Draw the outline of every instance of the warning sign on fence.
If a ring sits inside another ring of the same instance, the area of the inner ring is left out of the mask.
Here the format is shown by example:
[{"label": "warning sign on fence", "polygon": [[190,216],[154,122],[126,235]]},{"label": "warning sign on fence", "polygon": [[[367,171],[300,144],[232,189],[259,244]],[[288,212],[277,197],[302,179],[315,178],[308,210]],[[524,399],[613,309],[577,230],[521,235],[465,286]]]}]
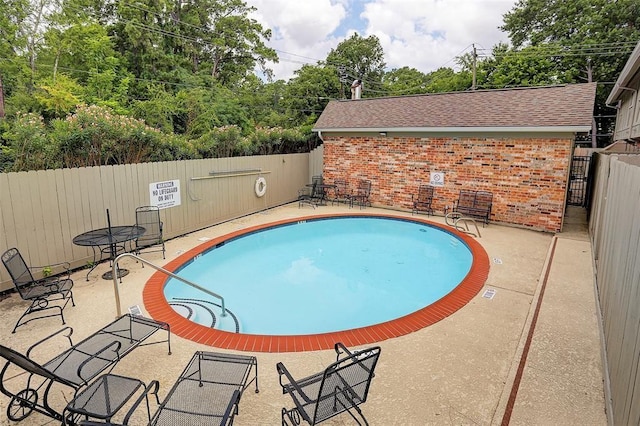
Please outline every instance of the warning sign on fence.
[{"label": "warning sign on fence", "polygon": [[180,189],[180,180],[163,181],[149,184],[150,194],[150,205],[156,206],[161,209],[177,206],[181,204]]}]

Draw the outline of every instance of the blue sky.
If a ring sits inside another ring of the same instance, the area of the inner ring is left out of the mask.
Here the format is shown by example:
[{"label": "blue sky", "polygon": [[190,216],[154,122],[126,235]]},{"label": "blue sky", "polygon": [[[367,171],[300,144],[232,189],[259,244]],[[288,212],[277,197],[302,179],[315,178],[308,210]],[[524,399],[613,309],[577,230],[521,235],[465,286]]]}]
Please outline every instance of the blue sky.
[{"label": "blue sky", "polygon": [[365,1],[351,1],[346,4],[346,17],[342,20],[337,28],[333,32],[331,36],[344,38],[349,35],[355,30],[360,34],[364,33],[366,29],[366,22],[362,19],[360,17],[364,10]]},{"label": "blue sky", "polygon": [[474,44],[480,53],[489,52],[496,43],[509,41],[507,35],[499,30],[503,15],[515,6],[517,0],[245,0],[247,4],[258,8],[254,16],[264,27],[272,30],[273,36],[267,44],[278,52],[280,63],[271,65],[277,79],[287,80],[305,63],[315,64],[318,60],[324,60],[331,49],[355,32],[364,37],[376,34],[385,52],[385,61],[389,70],[406,66],[415,68],[425,73],[433,71],[443,66],[455,67],[455,57],[470,51]]}]

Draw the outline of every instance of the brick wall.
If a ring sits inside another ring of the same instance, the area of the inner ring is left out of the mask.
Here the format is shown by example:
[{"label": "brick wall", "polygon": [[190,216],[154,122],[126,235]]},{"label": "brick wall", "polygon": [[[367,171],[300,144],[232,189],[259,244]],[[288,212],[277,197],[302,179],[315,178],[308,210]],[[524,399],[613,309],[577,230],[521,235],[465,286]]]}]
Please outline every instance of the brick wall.
[{"label": "brick wall", "polygon": [[327,183],[336,178],[346,178],[351,188],[356,188],[358,179],[368,179],[372,181],[371,201],[375,205],[407,209],[411,209],[411,194],[417,193],[419,184],[428,184],[431,172],[444,172],[444,186],[436,188],[433,205],[436,211],[441,213],[456,200],[460,189],[486,190],[494,194],[491,220],[552,232],[560,232],[564,209],[567,179],[572,145],[571,139],[510,138],[481,138],[357,137],[338,137],[324,135],[324,176]]}]

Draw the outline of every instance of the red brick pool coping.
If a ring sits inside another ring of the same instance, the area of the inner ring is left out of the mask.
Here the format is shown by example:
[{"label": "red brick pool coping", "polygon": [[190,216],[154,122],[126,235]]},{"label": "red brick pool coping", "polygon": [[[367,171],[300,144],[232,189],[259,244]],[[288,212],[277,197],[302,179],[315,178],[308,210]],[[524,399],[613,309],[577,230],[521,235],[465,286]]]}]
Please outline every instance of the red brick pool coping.
[{"label": "red brick pool coping", "polygon": [[445,230],[463,240],[472,252],[473,260],[470,270],[462,282],[449,293],[437,301],[415,312],[393,320],[369,326],[349,330],[307,335],[263,335],[235,333],[213,329],[190,321],[173,310],[166,300],[163,290],[168,278],[163,272],[156,272],[147,282],[143,291],[143,302],[150,316],[156,320],[169,323],[172,333],[189,340],[209,346],[225,349],[255,352],[295,352],[331,349],[336,342],[341,342],[348,347],[369,344],[415,332],[448,317],[467,304],[484,287],[489,271],[489,260],[486,251],[475,239],[453,228],[415,217],[410,218],[383,214],[349,214],[338,214],[316,215],[283,220],[254,226],[230,233],[210,240],[184,253],[163,267],[172,273],[197,255],[226,240],[259,230],[279,225],[314,219],[361,216],[387,218],[415,221]]}]

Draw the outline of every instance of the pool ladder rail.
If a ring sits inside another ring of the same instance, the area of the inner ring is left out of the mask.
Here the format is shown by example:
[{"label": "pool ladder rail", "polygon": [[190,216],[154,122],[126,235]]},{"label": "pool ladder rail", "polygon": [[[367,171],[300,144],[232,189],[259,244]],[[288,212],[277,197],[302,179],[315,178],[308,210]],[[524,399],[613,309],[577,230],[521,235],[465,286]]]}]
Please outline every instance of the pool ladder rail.
[{"label": "pool ladder rail", "polygon": [[[457,230],[470,235],[477,238],[481,238],[481,235],[475,219],[471,217],[465,216],[458,212],[452,212],[445,214],[445,223],[448,225],[453,227]],[[475,228],[475,233],[469,229],[470,222]],[[461,225],[463,223],[464,227]]]},{"label": "pool ladder rail", "polygon": [[[215,311],[211,307],[223,308],[220,304],[209,300],[189,298],[183,298],[175,297],[168,301],[169,305],[175,308],[178,307],[185,309],[186,313],[185,318],[189,319],[193,321],[196,316],[196,309],[200,312],[204,311],[211,319],[211,325],[203,324],[203,320],[198,317],[197,323],[215,329],[217,324],[219,324]],[[225,312],[235,322],[233,323],[235,333],[240,333],[240,324],[238,319],[234,313],[227,308]],[[222,329],[221,323],[219,328]]]},{"label": "pool ladder rail", "polygon": [[[225,302],[223,297],[197,284],[183,278],[132,253],[122,253],[116,257],[112,264],[112,273],[117,316],[116,318],[122,317],[122,311],[118,283],[118,264],[121,259],[125,257],[131,257],[142,263],[151,267],[156,270],[161,272],[172,278],[173,278],[206,294],[220,300],[220,305],[210,302],[206,303],[211,303],[221,308],[221,316],[223,317],[227,316],[227,313],[231,314],[235,321],[237,328],[239,328],[237,318],[225,308]],[[198,301],[202,303],[207,301]]]}]

